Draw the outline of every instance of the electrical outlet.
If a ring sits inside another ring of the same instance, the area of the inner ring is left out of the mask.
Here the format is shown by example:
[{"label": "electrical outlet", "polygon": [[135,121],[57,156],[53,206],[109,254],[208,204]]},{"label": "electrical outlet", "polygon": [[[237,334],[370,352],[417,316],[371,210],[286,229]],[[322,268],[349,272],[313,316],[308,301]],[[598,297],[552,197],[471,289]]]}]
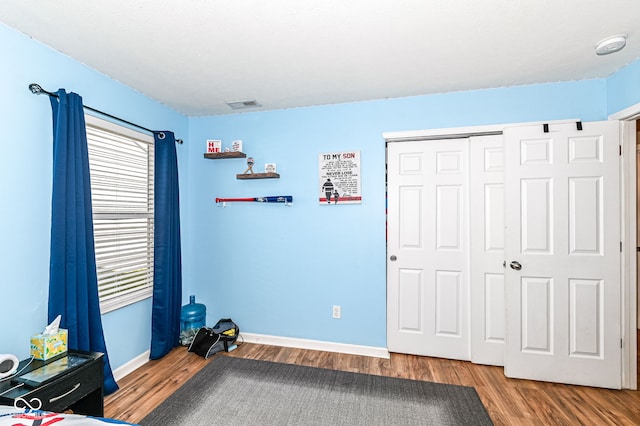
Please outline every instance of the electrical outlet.
[{"label": "electrical outlet", "polygon": [[333,313],[332,317],[335,319],[340,319],[341,317],[341,306],[337,305],[333,305]]}]

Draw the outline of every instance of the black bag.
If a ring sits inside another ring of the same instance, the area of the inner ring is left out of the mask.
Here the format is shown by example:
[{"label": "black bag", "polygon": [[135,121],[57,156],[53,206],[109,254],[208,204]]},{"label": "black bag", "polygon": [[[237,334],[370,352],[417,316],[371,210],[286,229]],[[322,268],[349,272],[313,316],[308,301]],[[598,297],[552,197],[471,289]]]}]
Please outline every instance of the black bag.
[{"label": "black bag", "polygon": [[207,359],[210,356],[223,350],[228,353],[230,347],[237,340],[240,330],[238,326],[230,319],[220,319],[213,328],[201,327],[194,337],[188,349],[189,352],[193,352]]}]

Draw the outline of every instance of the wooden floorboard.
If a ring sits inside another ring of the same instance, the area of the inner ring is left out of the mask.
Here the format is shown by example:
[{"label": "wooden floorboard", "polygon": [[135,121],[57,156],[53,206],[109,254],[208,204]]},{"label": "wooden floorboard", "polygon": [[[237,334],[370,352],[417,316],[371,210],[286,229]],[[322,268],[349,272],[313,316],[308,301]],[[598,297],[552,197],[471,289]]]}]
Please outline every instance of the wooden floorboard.
[{"label": "wooden floorboard", "polygon": [[[497,425],[640,425],[640,391],[612,390],[505,378],[502,367],[484,366],[468,362],[400,354],[391,354],[391,359],[384,359],[353,355],[245,343],[229,354],[218,354],[214,356],[228,356],[311,366],[316,367],[474,387],[493,421]],[[119,381],[120,390],[105,398],[105,416],[134,423],[138,422],[211,360],[205,360],[181,347],[175,349],[160,360],[151,361]]]}]

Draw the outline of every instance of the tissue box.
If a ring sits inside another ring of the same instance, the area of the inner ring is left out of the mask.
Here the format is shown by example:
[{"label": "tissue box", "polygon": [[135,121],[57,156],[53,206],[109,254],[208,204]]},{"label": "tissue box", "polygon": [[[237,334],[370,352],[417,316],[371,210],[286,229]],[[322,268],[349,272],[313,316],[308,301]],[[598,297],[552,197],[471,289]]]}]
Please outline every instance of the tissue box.
[{"label": "tissue box", "polygon": [[42,360],[48,360],[54,357],[67,352],[68,331],[65,329],[59,329],[57,333],[52,335],[37,334],[32,336],[30,340],[30,353],[35,359]]}]

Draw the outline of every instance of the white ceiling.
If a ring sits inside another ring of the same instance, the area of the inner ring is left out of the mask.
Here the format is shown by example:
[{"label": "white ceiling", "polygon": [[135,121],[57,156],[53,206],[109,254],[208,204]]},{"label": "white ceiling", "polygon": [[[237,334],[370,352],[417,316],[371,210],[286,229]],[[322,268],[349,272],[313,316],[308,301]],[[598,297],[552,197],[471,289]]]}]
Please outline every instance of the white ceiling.
[{"label": "white ceiling", "polygon": [[[1,0],[0,21],[188,116],[235,113],[224,102],[256,99],[263,107],[244,111],[267,110],[487,88],[605,77],[640,57],[640,0],[222,0]],[[605,56],[595,56],[594,45],[603,38],[622,33],[628,34],[627,47],[621,52]]]}]

